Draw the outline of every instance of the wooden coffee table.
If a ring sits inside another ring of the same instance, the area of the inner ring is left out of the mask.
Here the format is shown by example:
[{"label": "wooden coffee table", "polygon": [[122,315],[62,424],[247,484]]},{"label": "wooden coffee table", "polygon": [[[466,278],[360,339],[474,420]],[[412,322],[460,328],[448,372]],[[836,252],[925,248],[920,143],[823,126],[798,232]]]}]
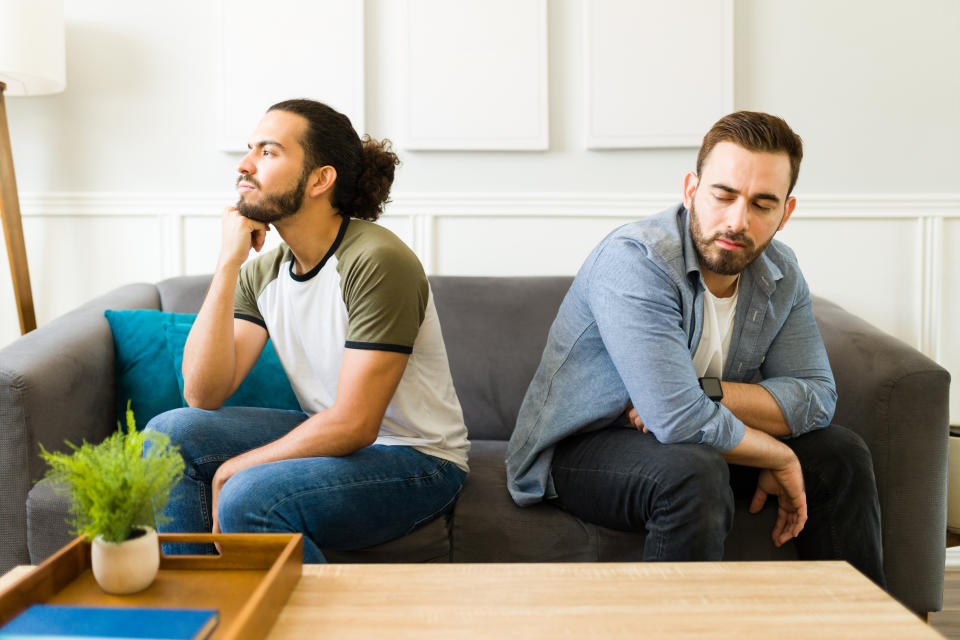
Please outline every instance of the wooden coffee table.
[{"label": "wooden coffee table", "polygon": [[[833,638],[854,636],[876,638],[940,638],[939,634],[845,562],[789,562],[502,564],[304,565],[302,577],[268,636],[270,640],[313,637],[348,638],[443,638],[482,637],[495,638],[686,638]],[[28,569],[20,566],[0,579],[0,587]]]}]

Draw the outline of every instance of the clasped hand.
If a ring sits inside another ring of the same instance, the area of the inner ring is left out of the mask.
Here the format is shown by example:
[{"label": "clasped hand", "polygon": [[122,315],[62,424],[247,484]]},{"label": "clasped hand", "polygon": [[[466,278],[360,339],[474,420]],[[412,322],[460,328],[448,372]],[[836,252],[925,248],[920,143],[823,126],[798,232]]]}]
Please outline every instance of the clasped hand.
[{"label": "clasped hand", "polygon": [[807,504],[801,468],[798,461],[794,460],[786,469],[762,469],[758,478],[757,487],[749,508],[749,513],[756,514],[762,509],[769,495],[775,495],[778,500],[778,515],[772,534],[774,545],[779,547],[799,534],[803,528],[807,519]]},{"label": "clasped hand", "polygon": [[636,409],[631,403],[628,407],[627,415],[628,419],[633,426],[644,433],[650,433],[649,429],[645,426]]},{"label": "clasped hand", "polygon": [[[212,533],[215,535],[221,533],[218,514],[219,498],[222,489],[226,482],[234,474],[229,461],[222,463],[217,471],[211,483],[212,513]],[[220,543],[214,543],[218,552],[222,553],[222,549]]]}]

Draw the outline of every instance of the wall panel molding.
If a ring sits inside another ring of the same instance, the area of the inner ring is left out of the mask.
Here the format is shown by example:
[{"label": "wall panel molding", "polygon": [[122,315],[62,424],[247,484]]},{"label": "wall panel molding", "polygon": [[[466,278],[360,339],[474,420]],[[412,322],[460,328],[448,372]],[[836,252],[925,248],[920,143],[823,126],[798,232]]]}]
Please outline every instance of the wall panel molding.
[{"label": "wall panel molding", "polygon": [[670,147],[699,147],[704,132],[718,119],[734,110],[734,4],[733,0],[584,0],[582,26],[583,33],[585,122],[587,149],[600,149]]},{"label": "wall panel molding", "polygon": [[[588,217],[639,217],[652,214],[679,202],[678,194],[644,194],[621,192],[432,192],[428,193],[396,192],[387,206],[388,216],[483,216]],[[237,201],[234,191],[218,192],[23,192],[19,195],[23,216],[219,216],[223,207]],[[798,206],[794,215],[804,218],[881,219],[888,218],[960,218],[960,194],[925,193],[921,194],[822,194],[798,195]]]},{"label": "wall panel molding", "polygon": [[404,60],[406,119],[405,132],[400,142],[403,148],[419,150],[547,150],[549,143],[547,0],[462,0],[452,3],[445,0],[407,0],[404,4]]},{"label": "wall panel molding", "polygon": [[[218,143],[221,150],[231,152],[245,152],[251,129],[271,104],[293,97],[309,97],[326,103],[348,116],[356,130],[365,132],[364,2],[336,0],[274,0],[267,12],[257,0],[220,0],[218,10]],[[250,91],[254,83],[258,90]]]}]

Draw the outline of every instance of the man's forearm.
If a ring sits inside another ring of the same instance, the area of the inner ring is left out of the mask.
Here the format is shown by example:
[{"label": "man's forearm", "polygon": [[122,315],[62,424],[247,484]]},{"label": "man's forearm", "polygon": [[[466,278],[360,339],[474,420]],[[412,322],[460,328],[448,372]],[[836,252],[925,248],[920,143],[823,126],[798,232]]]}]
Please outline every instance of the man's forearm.
[{"label": "man's forearm", "polygon": [[204,408],[218,408],[231,392],[236,370],[236,360],[233,325],[233,306],[234,294],[240,265],[220,264],[216,270],[209,290],[187,339],[183,360],[184,396],[190,406]]},{"label": "man's forearm", "polygon": [[724,396],[721,403],[731,411],[737,418],[749,426],[776,437],[782,437],[791,435],[791,430],[778,404],[769,391],[760,385],[721,381]]},{"label": "man's forearm", "polygon": [[796,456],[790,448],[782,442],[760,430],[747,426],[743,438],[740,443],[733,448],[722,453],[722,455],[727,462],[740,465],[766,469],[782,470],[793,464],[799,464]]}]

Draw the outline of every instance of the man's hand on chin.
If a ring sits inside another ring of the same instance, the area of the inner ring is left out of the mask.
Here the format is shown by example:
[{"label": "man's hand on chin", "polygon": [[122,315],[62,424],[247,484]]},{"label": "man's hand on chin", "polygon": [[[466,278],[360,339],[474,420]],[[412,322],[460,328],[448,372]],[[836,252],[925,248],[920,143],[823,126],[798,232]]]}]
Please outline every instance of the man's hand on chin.
[{"label": "man's hand on chin", "polygon": [[244,217],[235,206],[224,208],[222,213],[221,222],[222,231],[220,264],[233,264],[239,266],[247,257],[251,248],[258,252],[262,249],[265,241],[266,234],[269,229],[269,224],[257,221]]}]

